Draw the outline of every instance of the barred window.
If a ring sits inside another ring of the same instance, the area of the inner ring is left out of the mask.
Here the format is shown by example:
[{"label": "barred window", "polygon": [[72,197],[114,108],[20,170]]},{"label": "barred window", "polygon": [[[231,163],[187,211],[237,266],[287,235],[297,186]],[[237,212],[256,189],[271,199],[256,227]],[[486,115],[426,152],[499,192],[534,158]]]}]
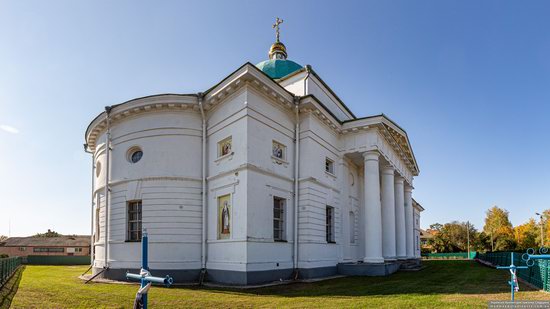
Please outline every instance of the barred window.
[{"label": "barred window", "polygon": [[275,241],[285,241],[285,208],[286,200],[278,197],[274,197],[273,212],[273,236]]},{"label": "barred window", "polygon": [[333,243],[335,242],[334,233],[334,207],[328,206],[326,206],[326,242],[329,243]]},{"label": "barred window", "polygon": [[100,229],[100,197],[98,194],[97,200],[95,212],[95,228],[96,226],[95,233],[95,240],[97,243],[100,239],[100,234],[101,236]]},{"label": "barred window", "polygon": [[128,211],[127,222],[127,241],[141,241],[142,233],[142,201],[131,201],[133,202],[128,202],[127,207]]},{"label": "barred window", "polygon": [[350,243],[353,244],[355,243],[355,216],[353,212],[349,212],[349,225],[350,239]]}]

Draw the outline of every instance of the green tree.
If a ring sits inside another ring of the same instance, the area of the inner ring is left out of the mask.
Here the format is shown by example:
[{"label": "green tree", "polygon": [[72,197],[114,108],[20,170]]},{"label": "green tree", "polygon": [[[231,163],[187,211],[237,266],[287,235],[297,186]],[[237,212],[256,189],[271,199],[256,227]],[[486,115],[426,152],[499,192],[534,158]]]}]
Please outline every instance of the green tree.
[{"label": "green tree", "polygon": [[486,212],[485,224],[483,228],[484,233],[490,236],[491,251],[511,250],[515,249],[515,243],[513,227],[509,219],[509,212],[496,206],[494,206]]},{"label": "green tree", "polygon": [[37,237],[57,237],[62,236],[62,235],[56,232],[49,229],[48,230],[46,233],[38,233],[33,236]]},{"label": "green tree", "polygon": [[466,252],[468,249],[468,231],[469,229],[470,243],[470,250],[475,250],[479,245],[479,234],[473,225],[463,222],[454,221],[446,224],[436,226],[436,224],[431,225],[430,228],[435,231],[434,235],[428,242],[436,252]]}]

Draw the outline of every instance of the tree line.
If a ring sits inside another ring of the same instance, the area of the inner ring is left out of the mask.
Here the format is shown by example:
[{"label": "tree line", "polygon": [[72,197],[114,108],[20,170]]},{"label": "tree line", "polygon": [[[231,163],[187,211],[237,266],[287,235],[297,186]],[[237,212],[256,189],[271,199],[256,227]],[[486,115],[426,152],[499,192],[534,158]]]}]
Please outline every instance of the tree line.
[{"label": "tree line", "polygon": [[[509,219],[509,211],[495,206],[487,210],[483,228],[480,232],[472,225],[467,222],[454,221],[449,223],[443,224],[436,223],[431,225],[427,232],[431,237],[427,240],[426,245],[421,249],[425,252],[464,252],[468,250],[468,235],[469,233],[470,250],[483,252],[492,251],[523,251],[529,248],[537,248],[550,239],[550,225],[546,224],[550,218],[550,209],[542,213],[542,221],[531,218],[526,222],[520,225],[514,227]],[[541,237],[541,225],[542,227],[542,240]]]}]

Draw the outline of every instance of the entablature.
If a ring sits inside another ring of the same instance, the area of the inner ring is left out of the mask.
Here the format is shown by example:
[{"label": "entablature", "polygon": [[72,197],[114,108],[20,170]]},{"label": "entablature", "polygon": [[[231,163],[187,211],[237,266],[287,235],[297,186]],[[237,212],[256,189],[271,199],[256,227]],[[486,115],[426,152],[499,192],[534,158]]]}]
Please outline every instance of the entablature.
[{"label": "entablature", "polygon": [[[182,111],[189,110],[198,112],[199,108],[197,102],[197,96],[192,94],[188,95],[172,94],[163,94],[159,95],[149,96],[132,100],[119,104],[111,106],[110,115],[110,123],[113,125],[129,117],[144,113],[163,111]],[[85,134],[85,139],[90,151],[95,151],[98,137],[107,129],[107,113],[105,110],[93,120],[88,127]]]}]

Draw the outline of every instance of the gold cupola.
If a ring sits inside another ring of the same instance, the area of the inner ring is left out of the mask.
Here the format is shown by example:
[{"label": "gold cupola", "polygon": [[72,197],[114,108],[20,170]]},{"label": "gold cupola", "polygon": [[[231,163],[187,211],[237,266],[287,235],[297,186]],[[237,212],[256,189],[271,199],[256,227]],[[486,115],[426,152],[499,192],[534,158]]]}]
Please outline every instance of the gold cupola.
[{"label": "gold cupola", "polygon": [[276,41],[271,47],[268,54],[269,58],[269,59],[274,60],[278,59],[283,60],[287,59],[288,53],[287,55],[286,47],[281,41],[280,43],[280,38],[279,25],[284,22],[283,21],[283,20],[277,17],[275,22],[272,27],[276,30]]}]

